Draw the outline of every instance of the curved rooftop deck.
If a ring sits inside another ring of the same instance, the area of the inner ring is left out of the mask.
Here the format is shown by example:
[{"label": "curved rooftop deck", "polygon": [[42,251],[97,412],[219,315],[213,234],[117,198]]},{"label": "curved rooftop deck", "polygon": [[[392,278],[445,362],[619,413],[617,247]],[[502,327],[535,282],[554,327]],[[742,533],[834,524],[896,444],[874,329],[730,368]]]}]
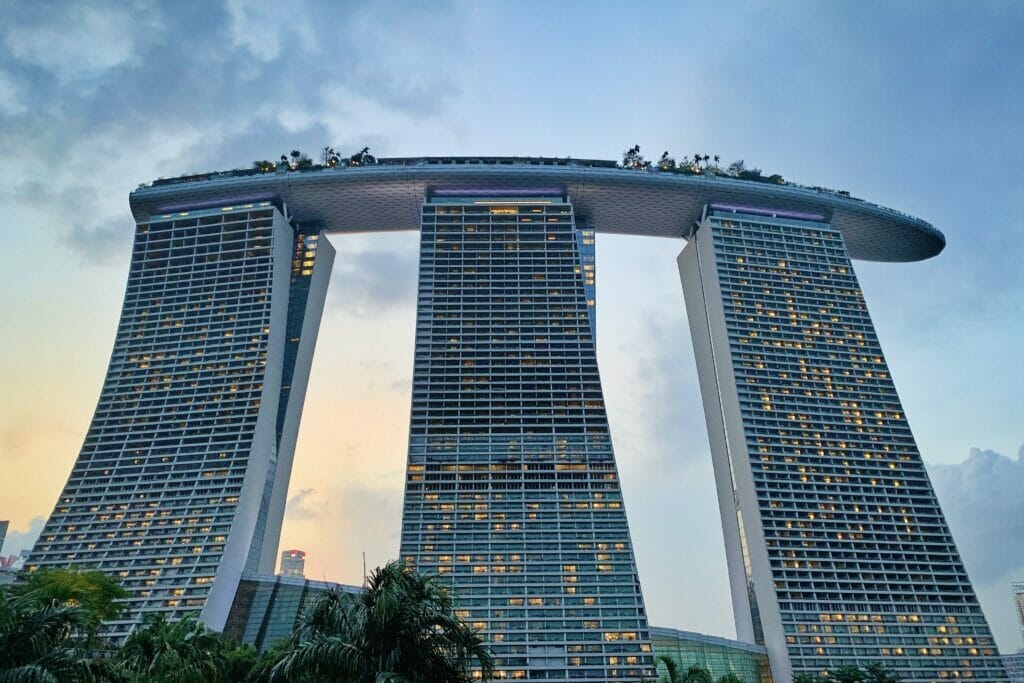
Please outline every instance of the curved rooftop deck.
[{"label": "curved rooftop deck", "polygon": [[611,161],[507,157],[448,157],[442,158],[383,159],[376,165],[282,172],[228,171],[154,182],[130,193],[130,205],[137,221],[148,220],[151,216],[209,206],[274,199],[284,202],[295,222],[317,225],[329,233],[419,230],[421,204],[430,191],[494,189],[496,194],[513,190],[558,189],[570,198],[576,214],[602,233],[684,238],[707,204],[722,203],[819,214],[843,233],[852,259],[898,262],[922,260],[940,253],[946,244],[943,234],[926,221],[858,199],[790,184],[780,185],[709,175],[689,175],[653,170],[620,169]]}]

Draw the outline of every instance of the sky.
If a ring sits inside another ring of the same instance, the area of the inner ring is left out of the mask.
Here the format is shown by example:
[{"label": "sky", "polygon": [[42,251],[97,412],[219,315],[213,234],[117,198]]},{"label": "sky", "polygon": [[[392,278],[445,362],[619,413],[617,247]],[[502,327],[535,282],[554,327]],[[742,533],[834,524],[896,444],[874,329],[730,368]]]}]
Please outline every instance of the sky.
[{"label": "sky", "polygon": [[[138,183],[193,172],[240,167],[299,148],[312,154],[327,144],[349,154],[367,145],[376,156],[455,155],[540,155],[614,159],[635,143],[648,155],[710,153],[806,184],[836,188],[929,220],[946,234],[949,246],[937,258],[914,264],[855,264],[897,387],[956,540],[1002,650],[1021,648],[1008,582],[1024,579],[1024,295],[1024,225],[1024,60],[1020,59],[1024,6],[1017,2],[584,2],[311,3],[307,2],[0,2],[0,388],[0,516],[12,522],[4,554],[32,545],[76,458],[103,381],[123,297],[133,230],[127,195]],[[676,239],[598,236],[598,356],[641,581],[652,623],[730,637],[735,636],[707,437],[675,259],[683,244]],[[331,237],[338,251],[303,415],[281,545],[306,549],[308,577],[358,583],[364,554],[371,567],[397,556],[410,400],[418,236],[412,233]]]}]

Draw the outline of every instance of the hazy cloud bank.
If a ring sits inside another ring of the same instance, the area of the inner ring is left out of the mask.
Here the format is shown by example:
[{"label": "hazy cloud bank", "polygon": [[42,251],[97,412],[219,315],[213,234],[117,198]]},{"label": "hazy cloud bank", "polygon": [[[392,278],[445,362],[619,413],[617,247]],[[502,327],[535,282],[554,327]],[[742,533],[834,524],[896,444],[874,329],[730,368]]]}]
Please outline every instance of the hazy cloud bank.
[{"label": "hazy cloud bank", "polygon": [[9,529],[3,544],[0,554],[7,556],[19,554],[22,550],[28,550],[32,548],[42,530],[46,520],[42,516],[31,518],[27,528],[21,530],[13,528]]},{"label": "hazy cloud bank", "polygon": [[331,300],[335,306],[346,310],[360,318],[372,318],[396,307],[414,305],[416,284],[418,273],[418,257],[415,240],[410,239],[408,245],[392,249],[367,249],[354,254],[344,253],[344,236],[332,240],[339,248],[331,284]]},{"label": "hazy cloud bank", "polygon": [[1010,652],[1020,646],[1018,629],[1015,623],[1009,585],[1010,580],[1024,580],[1024,444],[1015,459],[991,450],[973,448],[965,461],[955,464],[936,464],[928,467],[938,497],[952,532],[1001,648]]},{"label": "hazy cloud bank", "polygon": [[[45,228],[91,262],[106,263],[124,249],[131,236],[125,195],[140,182],[183,173],[243,166],[299,147],[314,156],[324,144],[346,151],[370,143],[378,154],[387,152],[388,130],[427,125],[442,130],[458,124],[449,117],[449,103],[460,91],[452,69],[420,58],[428,50],[443,62],[447,51],[431,50],[431,25],[458,32],[448,4],[401,4],[385,9],[386,22],[372,3],[294,3],[285,10],[274,3],[198,3],[170,6],[96,1],[89,3],[7,3],[0,32],[0,147],[6,151],[0,186],[18,189],[14,200],[23,205],[19,221]],[[25,178],[46,178],[35,188],[25,185]]]}]

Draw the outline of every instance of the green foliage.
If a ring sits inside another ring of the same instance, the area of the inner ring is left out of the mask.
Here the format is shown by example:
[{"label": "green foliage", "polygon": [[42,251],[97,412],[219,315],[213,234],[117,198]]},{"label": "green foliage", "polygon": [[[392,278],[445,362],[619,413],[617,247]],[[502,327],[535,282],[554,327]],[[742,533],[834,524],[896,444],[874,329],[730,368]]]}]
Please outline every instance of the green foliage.
[{"label": "green foliage", "polygon": [[30,599],[38,606],[54,604],[69,607],[79,607],[83,623],[79,627],[90,633],[95,632],[101,622],[117,618],[123,610],[123,604],[117,601],[127,598],[129,594],[117,580],[98,570],[54,569],[41,569],[26,575],[24,579],[15,589],[16,594]]},{"label": "green foliage", "polygon": [[882,662],[873,662],[866,665],[848,665],[824,671],[819,675],[804,672],[793,676],[793,683],[901,683],[902,679],[898,674],[890,670]]},{"label": "green foliage", "polygon": [[[706,173],[718,176],[725,176],[749,181],[782,185],[788,184],[780,174],[764,175],[759,168],[748,168],[743,160],[734,161],[724,168],[719,165],[720,156],[700,153],[682,157],[678,164],[668,151],[664,151],[656,166],[658,171],[692,175]],[[647,169],[651,167],[650,162],[645,161],[639,152],[639,146],[635,146],[624,153],[622,165],[624,168],[639,169]]]},{"label": "green foliage", "polygon": [[622,167],[630,169],[645,170],[651,168],[651,163],[646,160],[640,152],[640,145],[635,145],[623,153]]},{"label": "green foliage", "polygon": [[[667,671],[666,675],[661,677],[660,683],[714,683],[713,677],[707,669],[697,664],[693,664],[684,672],[673,658],[663,655],[657,657],[665,667]],[[735,677],[732,673],[720,679],[720,683],[734,683],[732,679],[726,680],[729,676]]]},{"label": "green foliage", "polygon": [[126,593],[115,580],[97,571],[53,570],[36,572],[12,591],[0,590],[0,683],[77,683],[81,682],[140,683],[255,683],[270,678],[291,683],[319,683],[325,680],[360,683],[464,683],[473,680],[471,669],[477,669],[489,680],[494,662],[480,635],[457,619],[449,593],[432,578],[418,574],[402,563],[391,563],[374,573],[364,594],[356,596],[336,590],[321,595],[303,616],[299,630],[288,640],[280,641],[263,655],[250,645],[238,645],[199,623],[195,614],[171,623],[161,615],[152,615],[106,658],[97,657],[95,632],[102,621],[118,617]]},{"label": "green foliage", "polygon": [[14,594],[0,589],[0,683],[76,683],[80,682],[118,680],[114,671],[104,662],[92,659],[81,645],[80,634],[88,630],[94,622],[94,616],[81,605],[64,604],[54,599],[49,599],[38,590],[26,590],[23,586]]},{"label": "green foliage", "polygon": [[227,664],[223,654],[223,640],[219,635],[211,633],[191,615],[175,623],[166,621],[164,615],[160,614],[147,619],[143,626],[132,633],[118,651],[115,660],[117,668],[127,676],[130,681],[160,681],[166,683],[187,683],[191,681],[220,681]]},{"label": "green foliage", "polygon": [[828,680],[837,683],[864,683],[866,677],[864,672],[859,666],[851,665],[842,666],[828,672],[827,675]]},{"label": "green foliage", "polygon": [[731,176],[738,177],[743,172],[747,170],[745,164],[744,160],[740,159],[733,162],[726,168],[726,173]]},{"label": "green foliage", "polygon": [[331,146],[325,146],[321,151],[321,163],[324,167],[333,168],[341,162],[340,154]]},{"label": "green foliage", "polygon": [[431,577],[418,574],[402,562],[392,562],[372,573],[363,594],[354,595],[335,589],[322,593],[302,616],[299,629],[293,636],[294,647],[275,664],[270,673],[271,681],[296,681],[306,677],[316,680],[326,679],[346,683],[463,683],[472,680],[471,668],[478,668],[486,681],[493,672],[493,660],[481,637],[457,618],[448,591]]},{"label": "green foliage", "polygon": [[665,655],[661,655],[657,658],[664,664],[668,674],[660,679],[661,683],[681,683],[683,679],[679,666],[673,658]]},{"label": "green foliage", "polygon": [[865,680],[869,683],[901,683],[902,679],[899,675],[888,669],[882,662],[872,662],[864,667],[865,673]]},{"label": "green foliage", "polygon": [[290,170],[308,170],[313,168],[313,163],[310,157],[296,149],[291,151],[289,155],[281,155],[281,164],[287,165]]},{"label": "green foliage", "polygon": [[223,654],[225,661],[222,680],[232,682],[244,682],[260,680],[264,664],[263,658],[256,648],[247,644],[239,646],[225,639]]},{"label": "green foliage", "polygon": [[697,664],[693,664],[688,668],[683,680],[682,678],[683,683],[714,683],[714,680],[710,672],[705,668]]},{"label": "green foliage", "polygon": [[358,152],[349,157],[348,164],[351,166],[371,165],[377,163],[376,157],[369,153],[369,147],[364,147]]},{"label": "green foliage", "polygon": [[183,683],[197,681],[208,683],[252,683],[265,680],[265,673],[275,660],[270,657],[281,657],[282,649],[262,655],[251,645],[238,645],[221,634],[207,629],[192,614],[177,622],[169,622],[160,614],[147,619],[142,627],[134,631],[113,657],[113,669],[128,683],[141,683],[155,681],[162,683]]},{"label": "green foliage", "polygon": [[718,683],[745,683],[737,674],[730,672],[725,674],[718,679]]}]

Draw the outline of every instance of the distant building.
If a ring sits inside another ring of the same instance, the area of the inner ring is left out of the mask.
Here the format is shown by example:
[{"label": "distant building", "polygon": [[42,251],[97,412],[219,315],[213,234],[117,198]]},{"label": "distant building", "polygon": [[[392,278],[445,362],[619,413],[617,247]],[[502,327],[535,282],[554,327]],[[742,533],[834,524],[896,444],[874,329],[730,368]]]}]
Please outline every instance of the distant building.
[{"label": "distant building", "polygon": [[280,576],[304,578],[304,565],[306,554],[304,551],[295,549],[281,551],[280,568]]},{"label": "distant building", "polygon": [[667,675],[667,668],[660,658],[666,656],[674,660],[683,671],[693,665],[698,665],[708,670],[716,680],[727,674],[734,674],[745,683],[772,683],[772,679],[766,647],[687,631],[651,626],[650,633],[659,676]]},{"label": "distant building", "polygon": [[[1024,650],[1020,650],[1015,654],[1003,656],[1003,660],[1010,682],[1011,683],[1024,683]],[[1024,581],[1020,582],[1014,582],[1011,584],[1014,596],[1016,611],[1022,634],[1024,637]]]},{"label": "distant building", "polygon": [[1007,672],[1010,683],[1024,683],[1024,650],[1011,655],[1004,655],[1002,659]]},{"label": "distant building", "polygon": [[359,593],[363,588],[336,583],[306,580],[299,577],[279,575],[246,575],[241,579],[225,625],[224,634],[237,642],[252,645],[262,651],[270,648],[274,643],[291,635],[305,606],[316,595],[332,588],[339,588],[346,592]]},{"label": "distant building", "polygon": [[[18,558],[17,556],[7,557],[0,555],[0,585],[8,584],[12,582],[15,574],[14,569],[14,565]],[[9,520],[0,520],[0,553],[2,551],[9,525]]]},{"label": "distant building", "polygon": [[1022,635],[1024,637],[1024,582],[1014,582],[1011,584],[1014,595],[1017,615]]},{"label": "distant building", "polygon": [[18,573],[24,566],[28,551],[27,549],[23,549],[20,554],[7,556],[0,555],[0,585],[5,585],[13,583]]}]

